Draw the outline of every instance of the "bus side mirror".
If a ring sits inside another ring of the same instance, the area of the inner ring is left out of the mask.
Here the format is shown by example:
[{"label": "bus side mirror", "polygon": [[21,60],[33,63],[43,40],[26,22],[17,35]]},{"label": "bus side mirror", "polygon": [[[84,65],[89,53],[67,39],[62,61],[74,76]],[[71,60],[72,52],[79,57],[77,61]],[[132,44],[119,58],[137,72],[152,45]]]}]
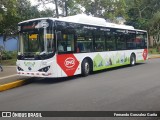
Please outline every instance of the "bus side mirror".
[{"label": "bus side mirror", "polygon": [[59,32],[56,32],[56,37],[57,41],[62,41],[62,35],[61,31],[57,31]]}]

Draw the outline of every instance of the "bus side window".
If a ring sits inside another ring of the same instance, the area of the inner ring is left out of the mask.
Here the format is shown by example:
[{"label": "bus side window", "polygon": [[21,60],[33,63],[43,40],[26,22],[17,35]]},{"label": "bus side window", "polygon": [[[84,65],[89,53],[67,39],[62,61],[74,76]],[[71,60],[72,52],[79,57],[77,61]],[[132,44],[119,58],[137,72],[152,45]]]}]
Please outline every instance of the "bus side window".
[{"label": "bus side window", "polygon": [[147,47],[146,42],[146,38],[144,37],[147,37],[143,34],[137,34],[136,37],[136,42],[135,40],[137,49],[142,49],[147,48],[146,45]]},{"label": "bus side window", "polygon": [[111,51],[115,50],[116,45],[115,40],[116,39],[109,38],[111,39],[107,39],[106,44],[106,49],[107,51]]},{"label": "bus side window", "polygon": [[85,48],[84,44],[82,42],[78,42],[77,45],[77,49],[78,47],[79,52],[83,52],[86,51]]}]

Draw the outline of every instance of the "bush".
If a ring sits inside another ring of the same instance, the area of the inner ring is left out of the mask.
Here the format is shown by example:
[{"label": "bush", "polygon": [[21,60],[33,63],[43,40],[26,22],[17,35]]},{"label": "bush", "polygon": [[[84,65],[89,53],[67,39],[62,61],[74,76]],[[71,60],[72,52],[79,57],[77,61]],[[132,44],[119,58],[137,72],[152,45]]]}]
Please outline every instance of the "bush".
[{"label": "bush", "polygon": [[16,59],[17,55],[17,52],[15,51],[3,51],[2,54],[2,60],[15,59]]},{"label": "bush", "polygon": [[160,47],[157,47],[153,48],[149,48],[149,51],[147,51],[151,54],[159,54],[160,52]]},{"label": "bush", "polygon": [[156,47],[157,52],[160,52],[160,45]]}]

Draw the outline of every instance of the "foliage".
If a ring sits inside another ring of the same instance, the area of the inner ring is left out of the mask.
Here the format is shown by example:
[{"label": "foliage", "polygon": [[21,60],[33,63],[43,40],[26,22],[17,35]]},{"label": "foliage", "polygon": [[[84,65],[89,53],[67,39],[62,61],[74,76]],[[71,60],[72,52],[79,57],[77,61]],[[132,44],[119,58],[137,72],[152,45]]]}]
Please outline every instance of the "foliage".
[{"label": "foliage", "polygon": [[150,26],[151,32],[153,35],[156,34],[160,34],[160,11],[156,11],[158,12],[154,13],[152,18],[151,19],[150,23],[151,27]]},{"label": "foliage", "polygon": [[15,51],[2,51],[2,60],[15,59],[17,58],[17,52]]},{"label": "foliage", "polygon": [[126,6],[125,0],[76,0],[78,4],[79,3],[82,7],[83,6],[85,10],[84,13],[95,16],[96,17],[102,17],[106,19],[110,19],[112,21],[116,20],[117,17],[121,17],[125,18],[127,17],[125,13],[127,12],[125,10]]},{"label": "foliage", "polygon": [[[154,40],[157,45],[160,43],[160,8],[160,4],[159,0],[126,0],[126,4],[128,4],[127,12],[128,16],[126,24],[131,25],[138,29],[143,29],[148,31],[149,35],[149,36],[153,36]],[[130,3],[132,4],[129,4]]]},{"label": "foliage", "polygon": [[5,48],[5,41],[9,39],[11,37],[15,37],[17,34],[17,24],[21,21],[25,20],[30,19],[41,17],[45,17],[52,16],[54,12],[53,12],[50,10],[43,11],[39,11],[37,8],[37,6],[32,6],[29,0],[1,0],[0,3],[0,36],[3,36],[3,45]]},{"label": "foliage", "polygon": [[[82,12],[81,7],[80,9],[80,4],[77,4],[79,3],[75,1],[77,0],[38,0],[40,6],[42,4],[45,8],[47,4],[51,3],[55,5],[55,10],[54,17],[55,17],[59,18],[57,17],[62,16],[74,15]],[[58,12],[61,11],[62,11],[62,13]]]},{"label": "foliage", "polygon": [[[0,5],[0,34],[2,34],[7,33],[12,31],[14,25],[16,13],[16,0],[1,0]],[[12,21],[13,22],[8,22],[8,21]]]},{"label": "foliage", "polygon": [[160,47],[152,47],[154,48],[149,48],[148,53],[151,54],[160,54]]},{"label": "foliage", "polygon": [[[160,8],[157,6],[160,6],[160,4],[159,0],[151,0],[153,1],[149,0],[127,0],[128,5],[129,5],[127,9],[128,9],[127,12],[128,16],[129,16],[127,20],[127,23],[136,27],[136,28],[149,30],[150,28],[150,22],[153,22],[153,18],[154,14],[158,12],[159,10],[160,12]],[[128,4],[131,3],[131,5]]]},{"label": "foliage", "polygon": [[53,15],[52,11],[50,10],[43,11],[39,11],[37,8],[37,6],[32,6],[29,0],[2,0],[0,3],[0,35],[11,35],[16,33],[17,29],[17,23],[24,20],[36,18],[40,17],[44,17]]}]

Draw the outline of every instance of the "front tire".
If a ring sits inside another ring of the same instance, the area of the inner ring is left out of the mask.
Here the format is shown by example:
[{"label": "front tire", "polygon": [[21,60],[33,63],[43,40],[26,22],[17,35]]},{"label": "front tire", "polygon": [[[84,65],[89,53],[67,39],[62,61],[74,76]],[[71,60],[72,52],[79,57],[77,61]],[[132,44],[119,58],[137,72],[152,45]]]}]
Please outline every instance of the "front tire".
[{"label": "front tire", "polygon": [[90,65],[88,60],[86,59],[84,59],[82,63],[82,75],[84,76],[88,76],[90,72]]}]

